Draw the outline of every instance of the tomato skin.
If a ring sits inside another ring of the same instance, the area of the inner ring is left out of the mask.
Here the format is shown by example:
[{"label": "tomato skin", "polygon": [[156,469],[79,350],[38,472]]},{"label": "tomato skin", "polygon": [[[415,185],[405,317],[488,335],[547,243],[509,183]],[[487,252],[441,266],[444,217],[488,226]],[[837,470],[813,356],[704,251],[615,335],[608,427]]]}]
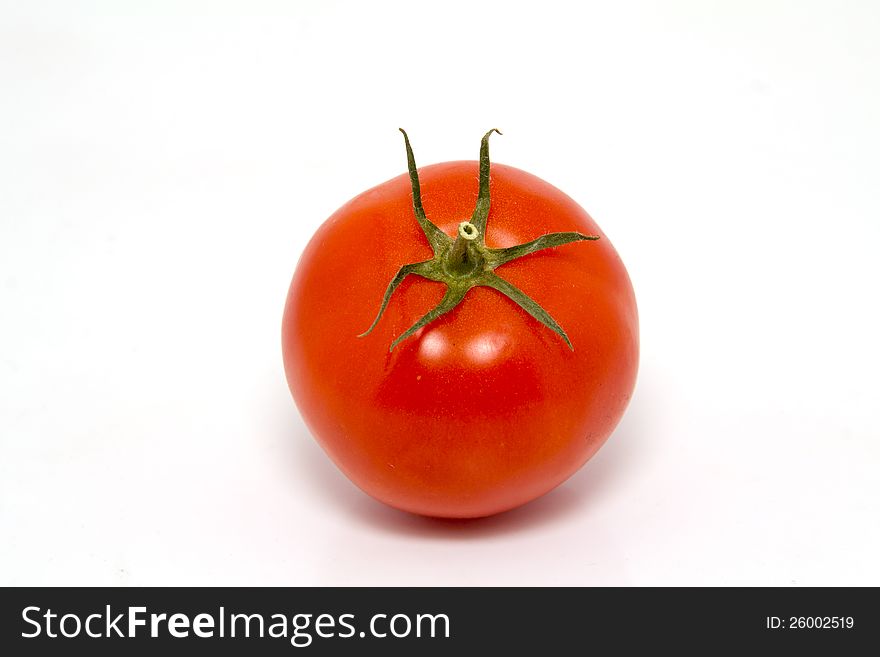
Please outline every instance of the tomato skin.
[{"label": "tomato skin", "polygon": [[[282,325],[282,346],[287,381],[304,421],[330,458],[362,490],[393,507],[428,516],[465,518],[486,516],[511,509],[543,495],[573,474],[601,447],[621,418],[634,388],[638,363],[638,320],[634,294],[625,267],[607,238],[579,204],[548,183],[516,168],[493,163],[486,246],[497,248],[512,246],[551,232],[574,231],[602,236],[598,241],[572,244],[535,253],[501,266],[495,271],[537,301],[567,331],[575,350],[503,295],[484,286],[470,290],[460,305],[388,352],[392,341],[441,300],[444,285],[413,276],[406,278],[392,297],[380,322],[369,336],[357,338],[373,320],[389,281],[402,264],[431,259],[432,251],[413,216],[409,177],[402,175],[365,192],[345,204],[320,227],[301,256],[288,293]],[[456,161],[420,168],[423,203],[428,217],[450,236],[471,215],[477,195],[478,162]]]}]

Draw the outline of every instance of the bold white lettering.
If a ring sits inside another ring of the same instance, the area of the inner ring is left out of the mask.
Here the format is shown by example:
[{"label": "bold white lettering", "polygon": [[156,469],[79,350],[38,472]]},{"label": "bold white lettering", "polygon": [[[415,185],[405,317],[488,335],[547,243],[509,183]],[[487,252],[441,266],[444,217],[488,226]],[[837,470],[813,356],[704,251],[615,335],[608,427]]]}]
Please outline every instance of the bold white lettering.
[{"label": "bold white lettering", "polygon": [[136,638],[137,626],[146,626],[146,620],[138,618],[138,613],[146,613],[146,608],[141,606],[137,607],[129,607],[129,613],[128,634],[129,638]]},{"label": "bold white lettering", "polygon": [[168,628],[171,635],[177,638],[186,638],[189,634],[189,618],[184,614],[178,613],[170,616],[168,620]]},{"label": "bold white lettering", "polygon": [[193,631],[198,637],[205,638],[213,637],[214,631],[214,619],[211,615],[204,613],[196,615],[193,621]]}]

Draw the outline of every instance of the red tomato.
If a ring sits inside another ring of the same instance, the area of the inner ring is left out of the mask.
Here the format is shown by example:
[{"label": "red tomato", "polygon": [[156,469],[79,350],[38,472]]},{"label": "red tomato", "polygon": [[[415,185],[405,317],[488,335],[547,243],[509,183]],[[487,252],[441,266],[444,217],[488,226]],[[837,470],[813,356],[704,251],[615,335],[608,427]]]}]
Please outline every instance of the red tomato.
[{"label": "red tomato", "polygon": [[[431,260],[432,249],[414,216],[410,179],[405,174],[364,192],[341,207],[320,227],[300,257],[287,298],[282,331],[284,364],[290,389],[306,424],[331,459],[362,490],[393,507],[423,515],[443,517],[481,517],[505,511],[539,497],[569,478],[601,447],[619,421],[633,392],[638,362],[638,323],[635,299],[628,275],[616,251],[588,214],[567,195],[541,179],[510,166],[491,165],[491,202],[485,233],[485,247],[501,249],[554,232],[575,231],[602,238],[544,249],[499,266],[495,273],[535,300],[566,332],[572,346],[498,290],[482,286],[472,287],[457,306],[388,350],[391,344],[444,297],[444,284],[409,275],[392,295],[372,333],[358,338],[373,321],[390,280],[403,264]],[[419,169],[425,215],[451,238],[473,211],[478,195],[479,162],[458,160]]]}]

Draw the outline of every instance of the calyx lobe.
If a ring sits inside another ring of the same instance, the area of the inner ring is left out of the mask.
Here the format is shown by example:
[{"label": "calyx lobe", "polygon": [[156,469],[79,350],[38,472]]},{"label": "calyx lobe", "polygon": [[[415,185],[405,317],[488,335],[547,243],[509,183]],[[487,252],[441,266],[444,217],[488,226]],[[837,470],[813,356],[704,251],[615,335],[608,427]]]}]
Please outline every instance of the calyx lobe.
[{"label": "calyx lobe", "polygon": [[390,350],[422,328],[453,309],[460,303],[471,288],[479,286],[490,287],[505,295],[539,322],[559,335],[572,350],[573,345],[562,327],[535,301],[521,290],[496,274],[494,270],[503,264],[541,250],[579,241],[599,240],[599,236],[570,232],[550,233],[516,246],[500,249],[485,247],[485,234],[490,206],[490,175],[489,138],[497,129],[489,130],[481,140],[479,167],[479,190],[477,202],[470,220],[461,222],[454,240],[428,219],[422,205],[420,183],[413,153],[407,133],[400,129],[404,137],[411,184],[415,217],[435,255],[429,260],[403,265],[392,279],[385,292],[376,318],[367,330],[357,337],[363,337],[369,334],[379,322],[392,295],[401,282],[410,274],[446,284],[446,291],[441,301],[391,343]]}]

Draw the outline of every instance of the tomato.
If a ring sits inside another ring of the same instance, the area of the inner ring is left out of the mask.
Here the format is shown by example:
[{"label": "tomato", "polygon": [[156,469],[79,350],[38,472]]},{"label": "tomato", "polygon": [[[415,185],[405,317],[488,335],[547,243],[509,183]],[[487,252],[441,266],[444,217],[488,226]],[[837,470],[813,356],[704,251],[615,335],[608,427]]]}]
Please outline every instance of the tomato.
[{"label": "tomato", "polygon": [[[335,464],[363,491],[400,510],[436,517],[481,517],[511,509],[545,494],[576,472],[605,442],[623,414],[634,389],[638,362],[638,321],[634,292],[621,258],[590,216],[570,197],[543,180],[511,166],[488,163],[488,133],[483,139],[480,162],[454,161],[416,169],[407,139],[410,172],[362,193],[337,210],[316,232],[299,260],[286,300],[282,329],[283,360],[290,390],[308,428]],[[568,236],[550,248],[514,251],[509,248],[555,232]],[[398,281],[395,276],[406,263],[421,263],[422,269]],[[444,312],[417,326],[417,322],[438,305]],[[498,265],[503,250],[518,257]],[[377,319],[384,294],[388,303]],[[419,182],[424,213],[420,219]]]}]

